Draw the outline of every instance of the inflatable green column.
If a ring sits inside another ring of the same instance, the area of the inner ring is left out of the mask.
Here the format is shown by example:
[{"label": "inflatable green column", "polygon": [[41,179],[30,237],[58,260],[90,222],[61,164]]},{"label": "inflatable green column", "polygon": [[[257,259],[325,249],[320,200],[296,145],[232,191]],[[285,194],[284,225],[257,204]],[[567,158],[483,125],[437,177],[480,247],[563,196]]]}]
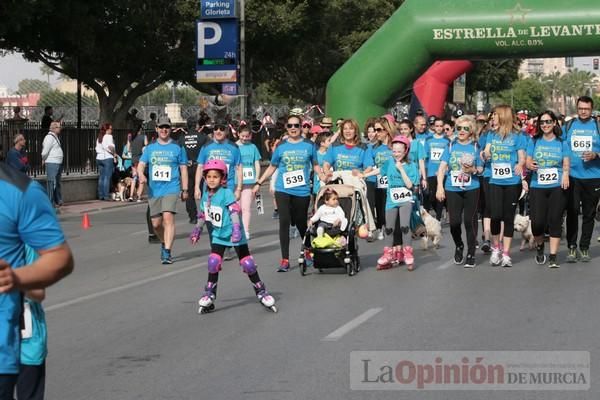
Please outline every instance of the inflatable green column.
[{"label": "inflatable green column", "polygon": [[397,95],[415,80],[436,60],[550,57],[599,54],[600,50],[600,1],[579,0],[494,0],[407,0],[392,16],[331,78],[327,86],[327,114],[335,117],[356,117],[362,124],[368,117],[382,115]]}]

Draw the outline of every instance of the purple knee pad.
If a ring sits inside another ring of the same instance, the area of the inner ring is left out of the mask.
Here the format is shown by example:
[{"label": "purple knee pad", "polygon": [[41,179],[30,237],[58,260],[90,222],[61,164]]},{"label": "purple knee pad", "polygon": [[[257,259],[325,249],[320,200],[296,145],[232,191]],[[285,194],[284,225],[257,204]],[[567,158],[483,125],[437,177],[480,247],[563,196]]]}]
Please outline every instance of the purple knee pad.
[{"label": "purple knee pad", "polygon": [[221,269],[222,262],[222,258],[219,254],[215,253],[211,253],[208,260],[208,269],[209,273],[218,273]]},{"label": "purple knee pad", "polygon": [[242,268],[242,269],[247,275],[251,275],[255,273],[256,273],[257,269],[255,262],[252,256],[249,255],[240,260],[240,264]]}]

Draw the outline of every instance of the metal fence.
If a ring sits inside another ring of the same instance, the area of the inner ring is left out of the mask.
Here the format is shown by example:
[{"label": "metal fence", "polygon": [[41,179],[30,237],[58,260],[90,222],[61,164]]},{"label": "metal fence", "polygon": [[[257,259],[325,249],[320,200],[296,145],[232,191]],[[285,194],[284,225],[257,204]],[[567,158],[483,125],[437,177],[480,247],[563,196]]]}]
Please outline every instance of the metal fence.
[{"label": "metal fence", "polygon": [[[63,170],[66,175],[73,174],[83,174],[96,173],[97,169],[95,161],[95,146],[99,128],[96,123],[84,122],[79,133],[76,124],[68,123],[63,123],[61,132],[59,137],[64,154]],[[0,159],[4,157],[6,153],[13,145],[14,136],[19,133],[23,133],[27,141],[26,147],[31,168],[28,174],[34,177],[45,174],[45,169],[42,165],[41,159],[42,143],[44,138],[48,132],[41,132],[41,122],[15,123],[11,121],[0,121]],[[123,129],[114,129],[113,134],[116,150],[120,156],[123,147],[126,143],[128,130]]]}]

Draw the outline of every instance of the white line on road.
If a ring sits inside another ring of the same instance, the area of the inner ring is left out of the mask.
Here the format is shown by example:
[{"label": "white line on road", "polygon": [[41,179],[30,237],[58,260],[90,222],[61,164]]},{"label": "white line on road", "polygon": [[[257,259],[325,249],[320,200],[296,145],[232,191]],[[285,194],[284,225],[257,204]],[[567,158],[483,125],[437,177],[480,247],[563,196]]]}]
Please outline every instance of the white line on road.
[{"label": "white line on road", "polygon": [[[163,279],[199,268],[206,267],[207,263],[205,261],[203,264],[190,266],[156,276],[147,278],[142,280],[119,286],[83,296],[64,302],[49,306],[44,308],[46,312],[60,309],[110,294],[130,289],[136,287],[144,285],[148,283]],[[268,242],[257,246],[253,246],[253,249],[258,249],[280,243],[279,239],[274,241]]]},{"label": "white line on road", "polygon": [[336,341],[371,318],[377,314],[382,311],[382,308],[372,308],[352,320],[331,333],[321,340],[324,341]]}]

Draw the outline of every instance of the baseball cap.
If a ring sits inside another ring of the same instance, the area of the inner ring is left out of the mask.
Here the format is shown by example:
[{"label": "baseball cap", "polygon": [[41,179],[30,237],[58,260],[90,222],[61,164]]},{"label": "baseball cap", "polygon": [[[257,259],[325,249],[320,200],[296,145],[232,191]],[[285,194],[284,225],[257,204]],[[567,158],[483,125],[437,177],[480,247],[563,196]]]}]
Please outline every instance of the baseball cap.
[{"label": "baseball cap", "polygon": [[158,119],[157,126],[159,127],[166,126],[171,127],[171,123],[170,119],[166,116],[162,116]]}]

